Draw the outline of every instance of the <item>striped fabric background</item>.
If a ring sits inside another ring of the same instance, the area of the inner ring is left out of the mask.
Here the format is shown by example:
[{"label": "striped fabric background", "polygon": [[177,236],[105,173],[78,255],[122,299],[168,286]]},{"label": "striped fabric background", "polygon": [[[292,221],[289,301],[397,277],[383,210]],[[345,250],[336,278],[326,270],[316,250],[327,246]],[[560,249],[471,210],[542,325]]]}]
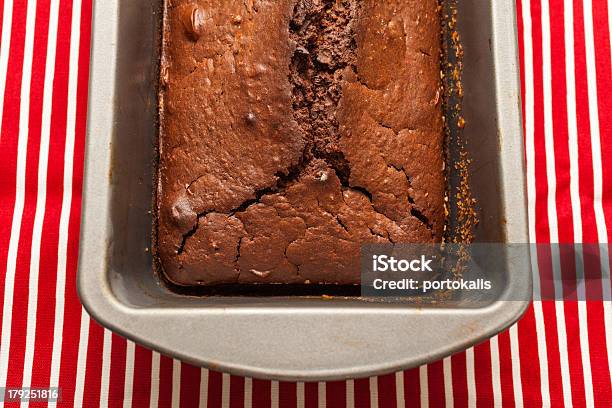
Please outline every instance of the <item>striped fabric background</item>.
[{"label": "striped fabric background", "polygon": [[[604,274],[603,284],[585,289],[598,291],[608,301],[536,301],[517,325],[484,343],[459,354],[417,369],[374,378],[334,383],[280,383],[236,377],[196,368],[146,350],[101,328],[87,316],[80,305],[75,290],[87,102],[92,0],[0,0],[0,321],[0,386],[62,386],[62,406],[185,407],[273,407],[518,406],[612,406],[612,312],[609,251],[598,259],[560,263],[558,258],[542,256],[533,261],[543,280],[558,273],[568,279],[579,279],[594,272]],[[612,161],[604,159],[612,156],[612,56],[611,52],[612,2],[605,0],[518,0],[531,241],[537,242],[573,242],[608,243],[612,229]]]}]

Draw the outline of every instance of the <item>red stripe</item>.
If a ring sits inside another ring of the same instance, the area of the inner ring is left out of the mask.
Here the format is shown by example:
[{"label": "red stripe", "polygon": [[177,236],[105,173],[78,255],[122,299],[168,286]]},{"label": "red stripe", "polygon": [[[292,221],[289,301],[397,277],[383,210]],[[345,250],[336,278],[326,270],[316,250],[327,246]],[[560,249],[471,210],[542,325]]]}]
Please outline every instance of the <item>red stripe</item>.
[{"label": "red stripe", "polygon": [[530,306],[523,317],[518,324],[517,330],[518,332],[519,352],[521,364],[521,376],[523,395],[523,403],[527,406],[527,404],[533,404],[533,406],[542,406],[541,381],[539,366],[539,357],[537,345],[537,336],[535,318],[533,306]]},{"label": "red stripe", "polygon": [[555,305],[554,301],[542,301],[542,307],[545,324],[545,332],[547,347],[548,370],[549,374],[550,400],[552,405],[559,404],[563,404],[562,382],[558,336],[558,332]]},{"label": "red stripe", "polygon": [[126,366],[127,344],[126,340],[113,333],[112,340],[109,382],[109,390],[108,397],[109,407],[122,407],[122,403],[124,396],[125,372]]},{"label": "red stripe", "polygon": [[[567,244],[561,244],[559,247],[559,261],[561,272],[560,270],[562,281],[560,283],[562,287],[562,295],[564,300],[573,301],[578,300],[577,295],[577,290],[578,284],[576,266],[576,253],[579,249],[578,246]],[[573,236],[569,239],[573,240]]]},{"label": "red stripe", "polygon": [[612,340],[606,337],[604,321],[604,315],[603,302],[590,301],[586,303],[587,309],[587,318],[588,336],[590,352],[590,359],[592,374],[592,378],[594,393],[595,406],[604,406],[609,405],[612,400],[612,390],[611,373],[612,367],[608,367],[608,360],[606,342]]},{"label": "red stripe", "polygon": [[[585,284],[585,294],[587,300],[603,300],[602,271],[600,245],[592,243],[587,243],[582,246],[583,269]],[[597,240],[597,234],[594,230],[590,235],[592,240]],[[588,211],[590,210],[583,207],[583,211]],[[594,217],[594,212],[589,213],[595,218]]]},{"label": "red stripe", "polygon": [[612,165],[607,158],[612,157],[612,119],[609,114],[612,110],[612,98],[609,92],[612,87],[612,74],[610,40],[610,28],[608,22],[608,0],[593,0],[593,13],[594,41],[597,81],[600,133],[601,137],[602,173],[603,184],[602,203],[606,221],[608,242],[612,241],[612,217]]},{"label": "red stripe", "polygon": [[0,0],[0,43],[2,39],[3,24],[4,10],[4,0]]},{"label": "red stripe", "polygon": [[[326,396],[327,406],[332,407],[346,407],[346,381],[334,381],[332,382],[326,382]],[[379,382],[379,391],[381,386]]]},{"label": "red stripe", "polygon": [[475,375],[475,379],[477,386],[477,407],[489,407],[493,399],[492,374],[491,362],[490,341],[486,341],[474,347]]},{"label": "red stripe", "polygon": [[467,372],[466,355],[464,351],[451,357],[452,365],[453,394],[455,407],[468,407],[467,382]]},{"label": "red stripe", "polygon": [[293,408],[297,407],[297,387],[296,383],[292,382],[279,382],[279,408]]},{"label": "red stripe", "polygon": [[137,345],[135,348],[134,367],[134,377],[132,393],[132,408],[144,408],[149,407],[150,403],[151,381],[152,359],[152,355],[151,351],[143,347]]},{"label": "red stripe", "polygon": [[585,289],[586,300],[603,300],[602,271],[600,245],[594,244],[586,244],[582,246],[583,253]]},{"label": "red stripe", "polygon": [[83,406],[98,406],[100,399],[102,367],[102,354],[104,333],[104,329],[95,322],[90,320],[88,347],[85,374],[83,396]]},{"label": "red stripe", "polygon": [[171,406],[172,397],[173,375],[173,359],[163,355],[160,355],[160,365],[159,390],[158,407],[162,408]]},{"label": "red stripe", "polygon": [[512,360],[509,330],[506,330],[498,335],[498,340],[500,371],[500,380],[502,395],[502,407],[514,407],[515,405],[513,384],[514,386],[514,380],[512,374]]},{"label": "red stripe", "polygon": [[[3,203],[8,204],[0,206],[0,264],[3,270],[0,282],[1,294],[5,293],[6,265],[11,234],[12,221],[16,196],[16,166],[19,126],[19,105],[21,88],[24,51],[23,47],[25,36],[25,26],[26,10],[23,2],[19,2],[20,7],[14,7],[12,18],[12,32],[9,51],[2,121],[0,132],[0,183],[3,187],[0,191]],[[4,301],[0,310],[0,320],[4,315]],[[3,335],[0,331],[0,340]],[[13,311],[5,311],[9,314]]]},{"label": "red stripe", "polygon": [[209,371],[208,392],[208,408],[221,408],[222,404],[222,374],[218,372],[213,371]]},{"label": "red stripe", "polygon": [[406,407],[420,407],[420,381],[419,368],[414,368],[404,372],[404,392]]},{"label": "red stripe", "polygon": [[305,408],[318,408],[318,383],[314,382],[310,382],[305,384],[304,388],[305,390]]},{"label": "red stripe", "polygon": [[269,407],[271,404],[271,385],[270,381],[259,380],[257,379],[253,379],[252,384],[252,406],[255,408],[260,408]]},{"label": "red stripe", "polygon": [[445,391],[444,382],[443,363],[441,360],[432,363],[427,366],[428,376],[428,397],[430,405],[435,407],[440,406],[441,407],[445,405]]},{"label": "red stripe", "polygon": [[356,407],[363,408],[370,407],[370,392],[369,379],[358,379],[354,381],[354,399]]},{"label": "red stripe", "polygon": [[378,377],[378,399],[379,407],[383,408],[388,407],[397,407],[396,388],[396,383],[395,374],[386,374]]},{"label": "red stripe", "polygon": [[581,356],[581,341],[588,341],[580,338],[580,325],[578,319],[578,306],[576,301],[565,301],[563,304],[565,317],[567,344],[567,352],[570,375],[570,379],[572,394],[572,399],[574,406],[582,406],[586,405],[585,396],[584,374]]},{"label": "red stripe", "polygon": [[537,247],[537,265],[540,279],[540,300],[546,300],[550,301],[555,299],[555,280],[553,272],[552,259],[553,255],[551,246],[547,244],[539,244]]},{"label": "red stripe", "polygon": [[232,375],[230,378],[230,408],[240,408],[244,407],[245,378]]},{"label": "red stripe", "polygon": [[185,363],[181,363],[181,378],[180,401],[180,407],[183,408],[183,407],[187,408],[192,407],[197,408],[199,405],[200,388],[201,374],[201,369],[197,367]]}]

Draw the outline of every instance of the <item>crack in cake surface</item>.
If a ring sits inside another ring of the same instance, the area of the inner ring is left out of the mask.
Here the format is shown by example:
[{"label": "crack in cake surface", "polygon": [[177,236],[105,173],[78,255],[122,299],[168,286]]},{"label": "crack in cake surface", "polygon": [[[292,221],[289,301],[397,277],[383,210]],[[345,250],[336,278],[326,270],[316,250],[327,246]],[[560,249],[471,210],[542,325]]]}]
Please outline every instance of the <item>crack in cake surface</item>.
[{"label": "crack in cake surface", "polygon": [[308,161],[317,158],[323,160],[335,170],[343,185],[348,187],[350,176],[350,166],[339,146],[340,134],[336,111],[342,96],[342,84],[348,69],[356,73],[356,47],[354,25],[361,11],[361,1],[357,0],[314,0],[297,0],[290,26],[290,38],[296,45],[290,68],[290,81],[293,88],[293,108],[294,118],[304,133],[307,142],[304,154]]}]

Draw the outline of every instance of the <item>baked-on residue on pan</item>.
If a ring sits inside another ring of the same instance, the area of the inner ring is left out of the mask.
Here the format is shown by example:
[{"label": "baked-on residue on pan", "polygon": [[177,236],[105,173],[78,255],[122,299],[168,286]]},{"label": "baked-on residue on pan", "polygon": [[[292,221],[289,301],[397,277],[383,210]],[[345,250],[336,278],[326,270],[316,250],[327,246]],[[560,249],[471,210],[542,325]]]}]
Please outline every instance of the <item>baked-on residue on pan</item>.
[{"label": "baked-on residue on pan", "polygon": [[178,285],[211,285],[232,283],[359,284],[360,246],[365,243],[439,242],[443,239],[445,182],[443,145],[442,90],[440,75],[440,12],[437,0],[299,0],[269,1],[237,0],[166,0],[161,74],[157,249],[156,254],[167,279]]},{"label": "baked-on residue on pan", "polygon": [[457,0],[445,0],[441,3],[443,24],[442,33],[442,72],[444,88],[444,105],[446,136],[446,152],[448,169],[447,176],[447,185],[448,189],[446,202],[447,226],[445,237],[448,242],[468,245],[474,241],[474,230],[479,222],[477,211],[477,203],[470,188],[470,178],[472,159],[468,152],[468,141],[463,130],[467,124],[463,116],[462,110],[464,93],[462,80],[464,52],[457,26]]}]

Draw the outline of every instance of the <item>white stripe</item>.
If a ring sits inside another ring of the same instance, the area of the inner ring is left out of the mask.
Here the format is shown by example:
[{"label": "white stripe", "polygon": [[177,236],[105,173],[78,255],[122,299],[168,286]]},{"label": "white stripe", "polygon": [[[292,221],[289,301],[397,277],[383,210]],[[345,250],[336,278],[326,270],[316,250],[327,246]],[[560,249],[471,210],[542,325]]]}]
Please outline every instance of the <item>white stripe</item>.
[{"label": "white stripe", "polygon": [[296,392],[297,408],[304,408],[305,406],[305,386],[303,382],[298,382],[296,385]]},{"label": "white stripe", "polygon": [[252,378],[245,378],[245,398],[244,403],[245,408],[251,408],[252,406]]},{"label": "white stripe", "polygon": [[499,346],[498,336],[496,335],[490,339],[491,367],[492,382],[493,394],[493,407],[501,407],[502,405],[501,375],[500,363]]},{"label": "white stripe", "polygon": [[370,377],[369,379],[370,401],[370,407],[373,408],[378,408],[378,377]]},{"label": "white stripe", "polygon": [[[47,51],[43,97],[41,129],[41,136],[42,140],[49,140],[50,136],[51,119],[53,100],[53,84],[55,76],[55,67],[57,40],[59,5],[59,0],[52,0],[50,6],[50,12],[48,32]],[[59,250],[62,246],[61,239],[58,242],[58,263],[56,277],[54,321],[53,340],[50,374],[50,386],[55,387],[59,386],[59,381],[61,358],[61,354],[63,335],[63,323],[65,299],[66,261],[66,257],[59,254]]]},{"label": "white stripe", "polygon": [[403,407],[405,406],[405,402],[404,381],[404,373],[402,372],[396,372],[395,374],[396,386],[396,405],[398,408]]},{"label": "white stripe", "polygon": [[454,405],[453,383],[452,376],[452,362],[451,357],[447,357],[443,359],[444,391],[445,389],[445,407],[453,407]]},{"label": "white stripe", "polygon": [[77,360],[75,384],[75,390],[74,401],[75,407],[79,407],[83,405],[83,400],[85,376],[87,361],[87,356],[89,333],[90,319],[84,308],[81,308],[81,318]]},{"label": "white stripe", "polygon": [[178,359],[173,359],[172,374],[172,391],[171,406],[174,408],[180,408],[181,379],[181,363]]},{"label": "white stripe", "polygon": [[466,357],[466,379],[467,385],[468,405],[469,408],[476,407],[476,400],[477,396],[476,391],[475,370],[474,355],[474,351],[473,346],[465,351]]},{"label": "white stripe", "polygon": [[318,385],[318,407],[321,408],[326,408],[327,404],[326,399],[326,387],[325,382],[319,382]]},{"label": "white stripe", "polygon": [[421,408],[426,408],[429,406],[428,383],[428,376],[427,365],[423,365],[419,367],[420,392],[420,400]]},{"label": "white stripe", "polygon": [[[552,79],[551,56],[550,23],[548,0],[543,0],[541,3],[542,45],[542,57],[543,65],[542,69],[543,81],[543,99],[544,121],[544,135],[546,158],[546,173],[548,185],[547,203],[548,217],[548,221],[550,232],[550,239],[552,243],[558,243],[558,222],[556,206],[556,182],[555,161],[554,140],[552,102]],[[539,69],[537,66],[533,69]]]},{"label": "white stripe", "polygon": [[271,381],[271,407],[274,408],[279,408],[279,382],[277,381]]},{"label": "white stripe", "polygon": [[[41,163],[39,163],[37,201],[33,234],[37,234],[32,236],[31,261],[29,283],[28,307],[27,311],[18,311],[18,313],[27,313],[22,318],[27,319],[26,328],[26,344],[24,358],[24,368],[22,386],[29,387],[31,383],[33,352],[35,341],[35,335],[38,288],[38,268],[40,257],[40,230],[42,230],[42,218],[44,218],[46,181],[46,156],[42,163],[44,167],[41,175]],[[20,124],[19,130],[21,140],[21,132],[29,133],[29,126],[30,92],[32,76],[33,50],[36,16],[36,0],[27,2],[26,31],[22,77]],[[13,314],[9,309],[4,309],[5,314]],[[27,406],[28,402],[22,402],[20,406]],[[44,184],[42,191],[40,184],[42,179]],[[42,197],[42,208],[40,201]],[[8,355],[9,350],[6,349]],[[38,228],[37,221],[40,227]]]},{"label": "white stripe", "polygon": [[511,354],[512,373],[513,381],[513,393],[516,408],[522,408],[524,404],[523,403],[522,380],[521,375],[521,367],[518,334],[518,324],[515,324],[510,327],[509,331]]},{"label": "white stripe", "polygon": [[230,399],[230,375],[226,373],[223,373],[222,376],[221,402],[223,408],[225,408],[229,407]]},{"label": "white stripe", "polygon": [[[16,169],[16,193],[8,252],[5,280],[4,300],[0,350],[0,388],[5,387],[8,373],[8,363],[10,347],[14,289],[16,266],[16,260],[20,238],[20,232],[24,206],[27,149],[29,128],[30,90],[34,27],[35,21],[35,4],[28,2],[27,17],[25,31],[25,44],[20,103],[18,146]],[[4,406],[4,402],[0,402],[0,407]]]},{"label": "white stripe", "polygon": [[[600,127],[597,94],[596,69],[595,55],[594,26],[591,0],[584,0],[584,20],[588,91],[591,133],[592,158],[594,183],[594,209],[599,243],[604,244],[608,242],[606,222],[602,202],[603,178]],[[610,284],[610,260],[607,245],[600,245],[600,261],[602,277],[602,281],[604,316],[604,323],[606,335],[606,343],[608,363],[608,367],[612,367],[612,341],[608,340],[612,338],[612,296]]]},{"label": "white stripe", "polygon": [[124,389],[124,395],[123,408],[130,408],[132,405],[133,391],[134,369],[135,347],[135,343],[127,339],[126,360],[125,374]]},{"label": "white stripe", "polygon": [[157,352],[153,351],[152,354],[151,381],[150,404],[150,408],[158,408],[159,398],[160,372],[160,365],[161,355]]},{"label": "white stripe", "polygon": [[112,350],[112,333],[109,329],[104,329],[103,341],[102,356],[101,382],[100,389],[100,407],[103,408],[108,406],[108,400],[110,385],[111,352]]},{"label": "white stripe", "polygon": [[[1,40],[0,47],[0,125],[2,124],[5,90],[7,77],[8,63],[12,30],[13,1],[5,0],[4,3]],[[2,139],[1,126],[0,127],[0,140]]]},{"label": "white stripe", "polygon": [[200,390],[199,407],[202,408],[207,408],[208,402],[208,387],[209,373],[208,369],[201,368]]},{"label": "white stripe", "polygon": [[355,399],[354,384],[354,380],[347,380],[346,383],[346,394],[347,408],[354,408],[355,406]]}]

